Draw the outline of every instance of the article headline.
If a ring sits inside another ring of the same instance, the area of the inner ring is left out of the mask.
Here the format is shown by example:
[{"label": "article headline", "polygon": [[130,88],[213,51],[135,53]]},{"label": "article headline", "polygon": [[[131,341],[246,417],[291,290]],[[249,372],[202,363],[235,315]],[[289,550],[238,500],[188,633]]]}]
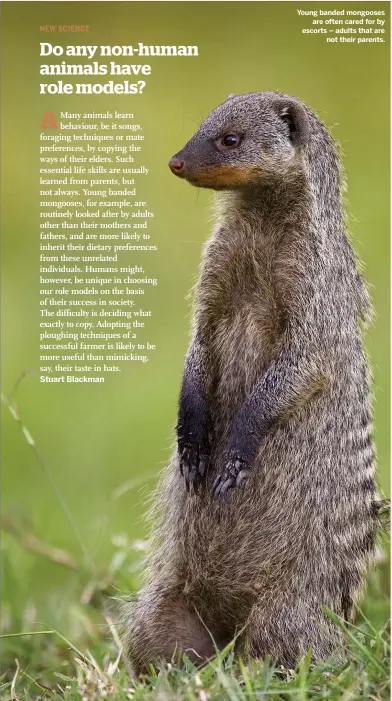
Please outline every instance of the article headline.
[{"label": "article headline", "polygon": [[43,76],[122,76],[143,77],[135,82],[127,80],[120,82],[112,80],[106,83],[98,83],[86,82],[74,84],[60,80],[49,83],[40,83],[40,94],[79,94],[83,95],[114,94],[124,94],[131,95],[142,94],[147,84],[144,78],[151,75],[152,70],[151,65],[144,63],[121,63],[111,60],[103,64],[96,58],[141,57],[196,57],[200,54],[197,46],[149,46],[139,42],[136,46],[70,45],[65,47],[45,42],[40,42],[40,56],[45,57],[52,56],[58,58],[62,57],[83,58],[88,59],[89,63],[71,63],[64,59],[54,64],[41,64],[39,73]]}]

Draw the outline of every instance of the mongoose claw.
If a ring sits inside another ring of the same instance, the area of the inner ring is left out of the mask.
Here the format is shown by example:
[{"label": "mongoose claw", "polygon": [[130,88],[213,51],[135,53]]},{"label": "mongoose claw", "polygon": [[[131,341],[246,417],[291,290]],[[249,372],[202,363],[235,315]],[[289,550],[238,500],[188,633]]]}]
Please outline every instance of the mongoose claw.
[{"label": "mongoose claw", "polygon": [[249,474],[250,470],[245,460],[237,456],[232,456],[223,471],[216,478],[213,485],[213,498],[216,500],[225,495],[230,489],[237,488],[241,483]]},{"label": "mongoose claw", "polygon": [[176,427],[178,448],[178,459],[181,474],[184,478],[187,490],[189,490],[191,485],[194,493],[197,493],[199,486],[203,480],[208,468],[211,442],[210,435],[212,429],[210,415],[205,401],[199,397],[193,397],[193,402],[187,403],[184,401],[180,404],[178,422]]},{"label": "mongoose claw", "polygon": [[202,447],[204,446],[197,442],[193,443],[189,441],[185,441],[183,438],[179,438],[178,444],[179,452],[179,459],[180,471],[185,480],[185,481],[188,492],[191,484],[196,493],[197,489],[207,470],[209,459],[207,453],[207,449]]}]

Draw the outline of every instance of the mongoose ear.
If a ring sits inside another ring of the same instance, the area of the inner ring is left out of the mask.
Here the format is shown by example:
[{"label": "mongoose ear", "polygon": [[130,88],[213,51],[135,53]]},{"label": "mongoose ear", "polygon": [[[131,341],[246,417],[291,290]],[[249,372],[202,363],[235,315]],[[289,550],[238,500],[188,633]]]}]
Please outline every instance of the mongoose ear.
[{"label": "mongoose ear", "polygon": [[235,94],[233,93],[231,93],[227,96],[226,101],[227,101],[233,98],[234,96],[235,98]]},{"label": "mongoose ear", "polygon": [[289,137],[293,146],[300,147],[306,145],[309,135],[309,121],[304,107],[300,103],[294,102],[290,102],[280,106],[279,116],[287,125],[289,129]]}]

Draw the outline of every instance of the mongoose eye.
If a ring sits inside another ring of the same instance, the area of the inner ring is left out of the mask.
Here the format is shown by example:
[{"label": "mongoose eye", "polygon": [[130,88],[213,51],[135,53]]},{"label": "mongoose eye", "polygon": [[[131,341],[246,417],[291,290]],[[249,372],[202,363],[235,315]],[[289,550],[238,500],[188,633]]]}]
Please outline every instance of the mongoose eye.
[{"label": "mongoose eye", "polygon": [[239,146],[241,139],[239,135],[235,134],[226,134],[215,142],[218,149],[223,150],[230,150]]}]

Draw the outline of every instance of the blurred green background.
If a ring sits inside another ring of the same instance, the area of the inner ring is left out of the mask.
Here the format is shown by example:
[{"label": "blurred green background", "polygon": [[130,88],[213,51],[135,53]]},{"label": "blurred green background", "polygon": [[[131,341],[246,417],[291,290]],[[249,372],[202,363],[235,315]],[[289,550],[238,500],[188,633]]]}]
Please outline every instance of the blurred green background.
[{"label": "blurred green background", "polygon": [[[39,133],[43,111],[132,111],[145,128],[144,162],[150,169],[149,179],[140,181],[138,194],[156,214],[148,226],[160,253],[145,259],[150,273],[159,275],[159,290],[145,296],[153,312],[147,337],[159,347],[148,364],[129,363],[118,376],[107,375],[104,385],[45,385],[33,374],[26,374],[15,395],[17,406],[96,566],[105,568],[109,562],[127,572],[126,586],[137,586],[140,551],[127,545],[147,536],[142,516],[157,473],[170,457],[182,365],[188,342],[190,306],[186,296],[196,278],[202,245],[210,232],[210,195],[173,179],[166,162],[192,135],[200,121],[231,92],[278,90],[297,96],[316,110],[342,144],[348,181],[347,204],[352,235],[371,289],[377,318],[366,339],[374,375],[374,402],[380,485],[388,494],[389,434],[389,44],[327,45],[321,36],[301,34],[302,27],[310,24],[297,16],[297,4],[290,2],[47,2],[2,2],[2,173],[1,229],[2,233],[2,389],[8,396],[25,370],[38,370],[39,248]],[[39,96],[39,64],[53,59],[39,59],[40,40],[59,44],[96,44],[199,45],[199,58],[145,58],[153,68],[142,96]],[[5,407],[2,422],[2,513],[22,530],[79,558],[79,545],[45,475],[14,418]],[[80,576],[26,550],[10,535],[2,536],[3,573],[3,628],[15,630],[41,624],[69,631],[71,603],[79,594]],[[91,24],[90,34],[40,34],[41,24]],[[389,3],[341,3],[338,8],[385,10],[389,30]],[[332,3],[306,3],[303,9],[331,9]]]}]

